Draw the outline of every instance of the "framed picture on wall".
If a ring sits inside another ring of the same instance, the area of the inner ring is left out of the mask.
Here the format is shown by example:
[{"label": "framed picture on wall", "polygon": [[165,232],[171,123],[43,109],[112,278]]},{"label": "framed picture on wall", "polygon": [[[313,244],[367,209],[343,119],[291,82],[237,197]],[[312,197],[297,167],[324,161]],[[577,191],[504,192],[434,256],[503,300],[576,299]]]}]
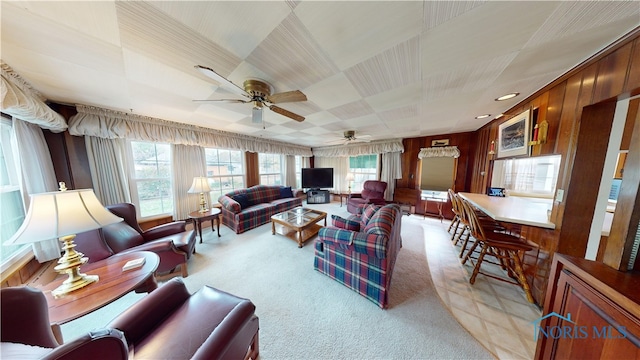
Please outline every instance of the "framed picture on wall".
[{"label": "framed picture on wall", "polygon": [[530,110],[527,110],[499,125],[498,138],[497,158],[513,157],[518,156],[529,155],[528,136],[530,129]]}]

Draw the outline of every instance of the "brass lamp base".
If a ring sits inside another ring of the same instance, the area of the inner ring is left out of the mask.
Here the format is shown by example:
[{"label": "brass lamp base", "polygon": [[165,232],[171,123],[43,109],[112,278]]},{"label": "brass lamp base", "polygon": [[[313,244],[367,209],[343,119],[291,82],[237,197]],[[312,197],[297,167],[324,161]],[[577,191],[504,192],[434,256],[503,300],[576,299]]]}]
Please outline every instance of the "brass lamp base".
[{"label": "brass lamp base", "polygon": [[202,213],[204,213],[208,211],[209,210],[206,205],[205,196],[204,198],[204,193],[200,193],[200,203],[199,201],[200,208],[199,212]]},{"label": "brass lamp base", "polygon": [[70,235],[59,238],[64,243],[63,247],[65,251],[64,255],[58,260],[58,264],[60,264],[53,268],[61,274],[67,274],[70,276],[61,285],[52,291],[52,295],[57,298],[84,287],[99,280],[98,275],[88,275],[80,273],[80,267],[88,261],[88,257],[84,257],[82,253],[75,251],[75,244],[73,241],[76,235]]}]

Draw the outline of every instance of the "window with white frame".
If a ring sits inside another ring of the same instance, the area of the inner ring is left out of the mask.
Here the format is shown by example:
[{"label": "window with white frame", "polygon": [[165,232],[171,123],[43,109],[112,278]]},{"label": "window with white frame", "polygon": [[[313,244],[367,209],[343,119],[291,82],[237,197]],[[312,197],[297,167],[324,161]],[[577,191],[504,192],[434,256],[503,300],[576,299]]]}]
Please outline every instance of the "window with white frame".
[{"label": "window with white frame", "polygon": [[491,184],[492,187],[505,188],[512,195],[536,197],[553,198],[555,191],[561,158],[560,154],[550,156],[543,156],[526,158],[499,160],[495,160]]},{"label": "window with white frame", "polygon": [[378,168],[378,155],[375,154],[371,155],[362,155],[349,157],[349,172],[353,173],[354,179],[351,184],[351,191],[361,192],[363,188],[363,183],[367,180],[377,180]]},{"label": "window with white frame", "polygon": [[14,156],[14,150],[11,141],[12,120],[4,118],[0,118],[0,229],[0,246],[2,246],[0,253],[0,261],[4,264],[11,259],[25,248],[31,246],[25,245],[21,245],[3,246],[1,244],[10,239],[20,227],[24,219],[25,213],[18,179],[19,169],[19,163]]},{"label": "window with white frame", "polygon": [[284,168],[283,164],[284,162],[282,154],[267,154],[259,153],[259,168],[260,184],[265,185],[284,185],[283,177],[284,179],[283,168]]},{"label": "window with white frame", "polygon": [[171,152],[171,148],[170,144],[164,143],[159,143],[130,141],[133,168],[130,172],[130,185],[132,200],[137,204],[136,208],[141,218],[157,216],[158,215],[169,214],[173,212],[173,201],[171,183],[172,175]]},{"label": "window with white frame", "polygon": [[211,188],[210,198],[215,203],[220,196],[233,190],[245,187],[245,169],[243,152],[238,150],[232,150],[212,148],[205,148],[206,164],[206,175],[209,180],[209,184]]}]

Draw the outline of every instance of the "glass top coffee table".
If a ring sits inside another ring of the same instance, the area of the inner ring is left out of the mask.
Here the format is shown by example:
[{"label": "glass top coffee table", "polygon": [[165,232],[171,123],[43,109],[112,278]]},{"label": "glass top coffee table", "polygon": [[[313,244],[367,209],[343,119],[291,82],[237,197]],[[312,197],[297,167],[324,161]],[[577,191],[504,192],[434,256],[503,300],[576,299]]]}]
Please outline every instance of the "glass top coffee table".
[{"label": "glass top coffee table", "polygon": [[272,234],[275,235],[277,233],[288,237],[298,242],[298,247],[301,248],[304,242],[315,236],[322,226],[316,223],[323,219],[326,227],[326,219],[327,213],[320,211],[302,207],[298,207],[293,209],[273,215],[271,218],[272,228]]}]

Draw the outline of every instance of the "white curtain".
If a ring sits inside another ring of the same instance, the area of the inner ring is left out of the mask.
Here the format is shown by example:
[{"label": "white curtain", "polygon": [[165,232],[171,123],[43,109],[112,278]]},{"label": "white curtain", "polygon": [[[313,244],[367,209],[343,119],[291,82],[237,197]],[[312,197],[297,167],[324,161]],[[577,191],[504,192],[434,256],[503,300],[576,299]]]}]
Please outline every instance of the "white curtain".
[{"label": "white curtain", "polygon": [[451,157],[456,158],[460,157],[460,152],[457,146],[445,146],[441,147],[436,147],[422,148],[418,154],[418,158],[420,159],[428,157]]},{"label": "white curtain", "polygon": [[349,170],[349,157],[316,157],[314,160],[314,167],[319,168],[334,168],[334,186],[331,190],[338,191],[344,191],[346,192],[348,188],[348,184],[346,180],[346,176]]},{"label": "white curtain", "polygon": [[285,186],[291,186],[294,190],[296,187],[296,175],[295,160],[295,156],[293,155],[286,155],[285,158]]},{"label": "white curtain", "polygon": [[388,201],[392,201],[395,190],[395,180],[402,178],[401,154],[400,152],[382,153],[381,169],[380,178],[381,181],[387,182],[387,188],[385,194],[385,199]]},{"label": "white curtain", "polygon": [[91,174],[93,184],[96,195],[103,205],[109,205],[126,202],[131,202],[126,166],[126,145],[124,139],[108,139],[89,136],[85,136],[85,143]]},{"label": "white curtain", "polygon": [[[187,193],[192,183],[194,177],[206,177],[206,160],[205,149],[199,146],[177,145],[173,145],[172,153],[173,175],[174,220],[183,220],[188,218],[188,214],[198,209],[199,199],[199,194],[191,194]],[[208,199],[207,203],[210,207],[211,201],[209,194],[204,194]]]},{"label": "white curtain", "polygon": [[67,129],[67,124],[63,117],[47,106],[44,102],[45,99],[23,79],[8,65],[0,60],[0,96],[2,112],[15,117],[23,121],[35,124],[42,128],[50,130],[53,132],[61,132]]},{"label": "white curtain", "polygon": [[291,155],[312,156],[311,148],[300,145],[291,144],[244,135],[179,123],[148,117],[81,105],[77,105],[75,109],[79,112],[69,120],[69,134],[80,136],[86,135],[107,138],[124,138],[135,140],[207,147],[230,149],[253,152]]},{"label": "white curtain", "polygon": [[[47,192],[56,191],[58,186],[49,150],[43,135],[41,128],[37,125],[13,117],[12,140],[17,153],[20,164],[21,172],[20,182],[24,199],[24,208],[28,211],[30,204],[30,200],[28,195]],[[51,239],[51,240],[33,243],[33,251],[38,261],[43,262],[59,258],[61,250],[59,239]]]},{"label": "white curtain", "polygon": [[394,139],[390,140],[373,141],[368,143],[357,143],[353,144],[332,146],[313,148],[313,155],[316,157],[343,157],[374,154],[379,154],[391,152],[404,152],[404,147],[402,143],[402,139]]}]

